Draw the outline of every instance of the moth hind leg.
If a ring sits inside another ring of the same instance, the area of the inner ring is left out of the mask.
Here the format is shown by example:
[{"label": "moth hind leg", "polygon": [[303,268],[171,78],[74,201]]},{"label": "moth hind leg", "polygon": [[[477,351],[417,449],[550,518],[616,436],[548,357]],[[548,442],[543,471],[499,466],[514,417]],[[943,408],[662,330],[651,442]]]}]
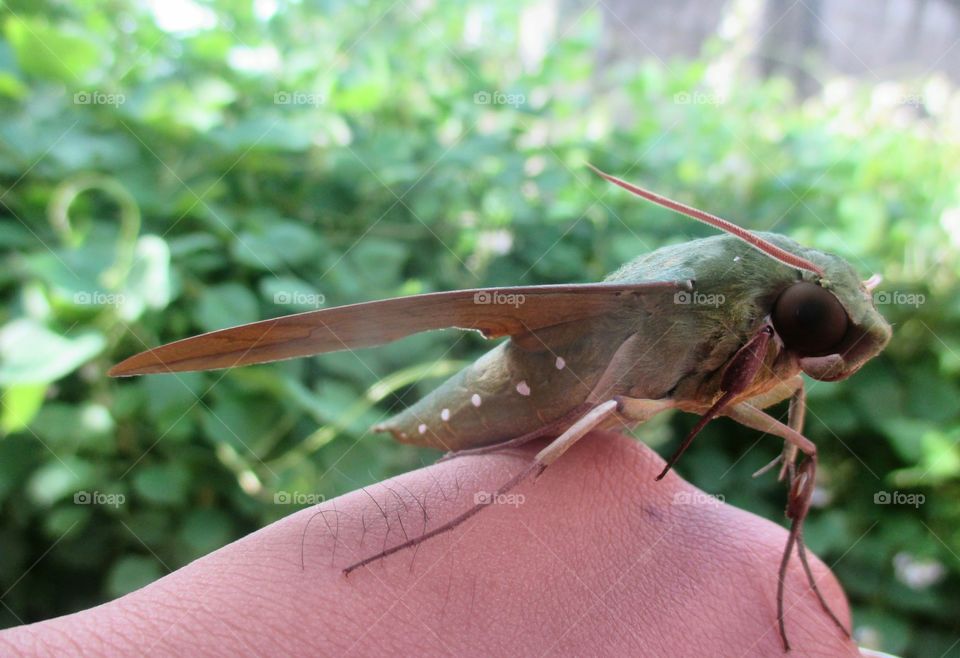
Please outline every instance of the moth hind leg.
[{"label": "moth hind leg", "polygon": [[528,478],[536,479],[544,470],[581,438],[616,413],[622,404],[619,400],[613,399],[595,406],[538,453],[526,467],[498,488],[494,494],[478,502],[461,514],[440,526],[415,538],[410,539],[350,565],[343,570],[345,575],[357,569],[407,548],[416,546],[429,539],[452,530],[496,501]]},{"label": "moth hind leg", "polygon": [[480,455],[503,451],[512,448],[520,447],[532,441],[549,436],[558,436],[574,422],[594,406],[588,403],[584,403],[559,418],[523,435],[487,445],[471,448],[449,451],[438,459],[437,463],[451,460],[459,457]]},{"label": "moth hind leg", "polygon": [[[487,454],[521,446],[533,440],[550,436],[559,436],[563,431],[596,406],[589,402],[585,402],[559,418],[533,431],[519,437],[484,446],[448,452],[439,459],[438,463],[460,457]],[[673,399],[646,399],[615,396],[611,399],[617,402],[616,413],[630,424],[644,423],[659,412],[676,407]]]}]

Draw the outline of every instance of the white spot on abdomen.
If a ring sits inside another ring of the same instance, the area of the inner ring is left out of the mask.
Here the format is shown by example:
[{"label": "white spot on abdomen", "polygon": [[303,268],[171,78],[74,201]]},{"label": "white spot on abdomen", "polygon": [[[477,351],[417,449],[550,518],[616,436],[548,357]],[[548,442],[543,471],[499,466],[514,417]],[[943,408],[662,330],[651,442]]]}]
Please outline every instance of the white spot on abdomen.
[{"label": "white spot on abdomen", "polygon": [[421,423],[418,427],[418,431],[421,435],[426,433],[427,428],[426,424]]},{"label": "white spot on abdomen", "polygon": [[471,398],[471,402],[474,407],[478,407],[480,406],[482,401],[480,395],[475,393],[476,394],[473,394]]},{"label": "white spot on abdomen", "polygon": [[562,357],[558,356],[555,361],[555,365],[558,370],[562,370],[565,366],[566,365],[565,361]]},{"label": "white spot on abdomen", "polygon": [[531,390],[529,386],[524,379],[516,385],[516,389],[519,394],[523,396],[530,396]]},{"label": "white spot on abdomen", "polygon": [[448,408],[444,408],[441,412],[440,416],[442,421],[448,421],[450,418],[450,411]]}]

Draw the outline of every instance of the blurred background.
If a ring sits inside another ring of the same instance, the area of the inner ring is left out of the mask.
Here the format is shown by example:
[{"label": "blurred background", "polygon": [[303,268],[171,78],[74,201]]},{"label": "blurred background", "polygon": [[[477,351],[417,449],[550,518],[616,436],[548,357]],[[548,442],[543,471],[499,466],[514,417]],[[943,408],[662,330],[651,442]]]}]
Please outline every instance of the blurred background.
[{"label": "blurred background", "polygon": [[[745,0],[657,3],[626,0],[444,3],[428,0],[299,2],[292,0],[19,0],[0,3],[0,388],[0,623],[7,626],[67,613],[117,597],[296,509],[431,462],[437,453],[398,445],[366,428],[419,396],[488,347],[479,337],[448,332],[416,336],[383,348],[226,372],[110,380],[108,366],[149,346],[217,328],[303,310],[428,291],[484,286],[596,281],[630,258],[664,244],[710,235],[712,230],[614,191],[586,171],[584,161],[759,230],[774,230],[845,257],[864,275],[885,275],[875,299],[896,330],[887,352],[841,384],[809,382],[808,433],[822,449],[817,506],[807,523],[807,542],[838,574],[853,603],[856,637],[862,644],[909,656],[960,656],[960,294],[957,253],[960,248],[960,3],[953,0]],[[677,469],[699,487],[782,524],[785,493],[774,477],[749,477],[779,452],[778,442],[724,420],[711,424]],[[638,437],[666,455],[695,419],[676,414],[637,430]]]}]

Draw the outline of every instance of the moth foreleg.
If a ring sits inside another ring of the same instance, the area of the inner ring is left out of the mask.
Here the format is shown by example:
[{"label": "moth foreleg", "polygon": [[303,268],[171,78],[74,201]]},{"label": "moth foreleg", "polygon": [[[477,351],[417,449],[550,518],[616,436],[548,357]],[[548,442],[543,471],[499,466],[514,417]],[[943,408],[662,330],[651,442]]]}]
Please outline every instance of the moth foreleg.
[{"label": "moth foreleg", "polygon": [[619,404],[618,400],[608,400],[590,410],[536,455],[528,466],[498,488],[492,496],[487,496],[456,517],[436,528],[417,537],[410,539],[344,568],[345,575],[358,568],[379,560],[399,551],[418,545],[431,538],[452,530],[496,501],[526,479],[537,477],[577,441],[617,412]]},{"label": "moth foreleg", "polygon": [[[806,410],[806,395],[805,386],[802,379],[798,374],[799,384],[791,396],[788,409],[788,426],[797,432],[802,434],[804,425]],[[797,456],[798,448],[789,442],[785,442],[782,454],[783,464],[778,479],[782,482],[792,468]],[[802,543],[798,545],[802,547]]]},{"label": "moth foreleg", "polygon": [[[747,401],[751,406],[762,409],[782,401],[788,398],[790,399],[787,425],[799,433],[803,431],[806,407],[806,398],[805,385],[802,377],[798,374],[782,382],[766,393],[752,398]],[[783,450],[775,459],[754,473],[753,477],[759,477],[781,463],[782,465],[778,479],[782,481],[795,461],[798,453],[797,447],[789,442],[785,442]]]},{"label": "moth foreleg", "polygon": [[790,531],[778,574],[778,627],[785,650],[790,648],[785,629],[783,599],[786,573],[792,551],[795,544],[806,577],[821,606],[837,627],[849,638],[850,633],[839,620],[822,595],[811,570],[803,543],[803,523],[808,513],[815,483],[817,452],[815,444],[792,427],[783,423],[748,403],[740,403],[726,411],[726,415],[742,424],[784,439],[793,450],[803,452],[808,458],[792,471],[786,513],[791,522]]}]

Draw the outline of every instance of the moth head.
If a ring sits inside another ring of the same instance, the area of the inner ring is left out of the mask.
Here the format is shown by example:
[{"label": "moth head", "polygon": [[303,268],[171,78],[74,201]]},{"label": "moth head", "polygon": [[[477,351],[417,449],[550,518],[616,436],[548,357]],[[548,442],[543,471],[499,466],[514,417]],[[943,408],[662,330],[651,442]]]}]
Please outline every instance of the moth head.
[{"label": "moth head", "polygon": [[892,329],[875,307],[871,291],[878,281],[876,277],[861,282],[849,264],[837,257],[817,252],[807,252],[816,255],[823,266],[824,275],[808,275],[786,286],[775,299],[770,315],[771,323],[785,350],[796,358],[801,370],[813,378],[824,381],[841,380],[851,375],[882,350],[890,340]]},{"label": "moth head", "polygon": [[891,337],[891,327],[877,311],[870,292],[879,282],[877,275],[861,282],[850,265],[839,257],[806,248],[797,253],[717,216],[670,199],[605,173],[589,165],[601,177],[643,198],[719,229],[736,237],[797,273],[797,277],[778,292],[770,312],[770,319],[779,340],[788,355],[795,358],[805,373],[818,380],[835,381],[850,376],[883,349]]}]

